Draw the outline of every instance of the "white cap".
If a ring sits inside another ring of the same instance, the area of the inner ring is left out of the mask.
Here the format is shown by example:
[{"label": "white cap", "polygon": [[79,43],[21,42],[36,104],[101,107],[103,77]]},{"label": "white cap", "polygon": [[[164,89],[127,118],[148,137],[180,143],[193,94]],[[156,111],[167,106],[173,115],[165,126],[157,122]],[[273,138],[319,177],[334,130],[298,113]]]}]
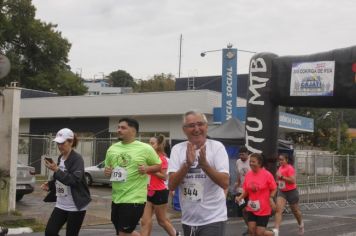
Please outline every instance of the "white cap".
[{"label": "white cap", "polygon": [[56,137],[53,141],[57,143],[63,143],[67,140],[69,139],[73,139],[74,138],[74,134],[73,131],[67,128],[62,128],[64,129],[59,130],[56,135]]}]

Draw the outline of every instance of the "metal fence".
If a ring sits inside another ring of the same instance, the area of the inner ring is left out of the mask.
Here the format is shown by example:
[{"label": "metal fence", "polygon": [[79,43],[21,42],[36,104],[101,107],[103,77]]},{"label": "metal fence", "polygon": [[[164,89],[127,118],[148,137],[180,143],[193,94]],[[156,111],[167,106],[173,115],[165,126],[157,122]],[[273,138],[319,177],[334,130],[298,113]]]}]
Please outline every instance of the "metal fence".
[{"label": "metal fence", "polygon": [[326,203],[343,201],[342,205],[356,198],[356,156],[350,155],[337,155],[325,152],[309,152],[305,151],[303,152],[296,152],[294,165],[297,173],[297,180],[300,197],[300,203],[308,207],[317,207],[325,206]]}]

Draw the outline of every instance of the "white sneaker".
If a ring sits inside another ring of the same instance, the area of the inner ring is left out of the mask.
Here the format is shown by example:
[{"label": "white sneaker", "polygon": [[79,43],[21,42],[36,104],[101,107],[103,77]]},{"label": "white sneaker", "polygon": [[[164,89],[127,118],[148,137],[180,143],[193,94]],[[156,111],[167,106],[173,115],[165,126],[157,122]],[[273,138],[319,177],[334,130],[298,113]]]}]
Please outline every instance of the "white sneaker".
[{"label": "white sneaker", "polygon": [[300,226],[299,224],[298,231],[298,235],[304,235],[304,225],[303,222]]},{"label": "white sneaker", "polygon": [[274,236],[278,236],[279,234],[279,230],[275,228],[273,228],[272,231],[274,234]]}]

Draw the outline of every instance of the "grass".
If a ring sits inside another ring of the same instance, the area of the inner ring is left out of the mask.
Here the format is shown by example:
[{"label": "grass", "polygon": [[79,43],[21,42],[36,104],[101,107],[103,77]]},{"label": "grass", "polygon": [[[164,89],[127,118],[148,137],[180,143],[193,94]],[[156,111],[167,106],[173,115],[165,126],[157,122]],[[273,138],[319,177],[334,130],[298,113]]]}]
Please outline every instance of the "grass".
[{"label": "grass", "polygon": [[43,232],[45,229],[45,225],[37,221],[36,219],[32,218],[28,218],[22,217],[21,213],[20,213],[16,211],[5,215],[0,215],[0,225],[3,227],[12,228],[25,227],[29,227],[35,232]]}]

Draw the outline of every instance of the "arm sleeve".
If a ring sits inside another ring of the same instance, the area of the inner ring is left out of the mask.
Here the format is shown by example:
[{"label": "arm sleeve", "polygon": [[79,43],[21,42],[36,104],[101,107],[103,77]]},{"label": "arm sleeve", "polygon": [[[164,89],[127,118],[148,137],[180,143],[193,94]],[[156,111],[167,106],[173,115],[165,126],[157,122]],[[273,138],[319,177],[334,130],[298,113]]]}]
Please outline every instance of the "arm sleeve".
[{"label": "arm sleeve", "polygon": [[178,151],[180,150],[177,145],[173,146],[173,147],[171,151],[171,154],[168,169],[168,173],[173,172],[174,172],[178,171],[181,165],[179,155],[181,155],[181,153],[183,153]]},{"label": "arm sleeve", "polygon": [[228,173],[229,175],[229,160],[228,155],[224,146],[223,146],[220,142],[216,152],[216,153],[212,154],[217,158],[214,158],[214,162],[215,168],[218,172]]}]

